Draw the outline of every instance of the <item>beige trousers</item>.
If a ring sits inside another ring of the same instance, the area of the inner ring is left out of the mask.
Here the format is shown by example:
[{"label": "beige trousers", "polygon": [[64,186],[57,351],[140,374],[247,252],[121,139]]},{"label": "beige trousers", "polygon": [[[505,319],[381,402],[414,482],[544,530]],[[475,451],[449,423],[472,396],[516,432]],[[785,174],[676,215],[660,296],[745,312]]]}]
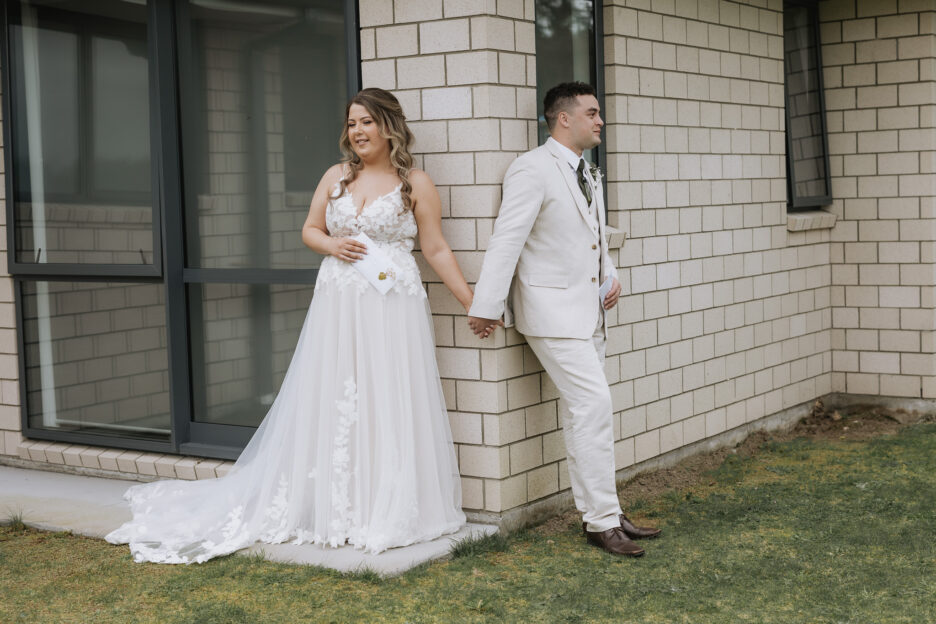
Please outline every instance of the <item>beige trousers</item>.
[{"label": "beige trousers", "polygon": [[564,431],[570,481],[576,507],[581,513],[589,531],[603,531],[620,525],[618,515],[622,513],[616,490],[611,395],[604,373],[605,341],[603,324],[600,323],[591,339],[526,337],[527,341],[560,393],[558,410]]}]

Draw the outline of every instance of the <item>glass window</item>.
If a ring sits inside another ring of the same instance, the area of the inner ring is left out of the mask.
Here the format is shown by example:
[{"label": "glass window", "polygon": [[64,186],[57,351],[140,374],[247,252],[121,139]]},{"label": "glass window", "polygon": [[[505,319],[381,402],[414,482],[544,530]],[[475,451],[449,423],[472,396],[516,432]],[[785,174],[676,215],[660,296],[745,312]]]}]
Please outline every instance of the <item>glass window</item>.
[{"label": "glass window", "polygon": [[128,196],[135,195],[145,200],[149,200],[150,186],[149,101],[147,83],[147,63],[145,36],[137,39],[122,37],[94,37],[91,41],[90,69],[91,91],[94,96],[91,103],[91,148],[93,168],[90,184],[94,192]]},{"label": "glass window", "polygon": [[[600,3],[593,0],[535,0],[536,41],[537,107],[539,143],[543,143],[549,136],[543,109],[543,100],[547,91],[553,86],[562,82],[579,81],[597,86],[598,78],[596,56],[596,12]],[[594,157],[586,153],[585,158],[594,161]]]},{"label": "glass window", "polygon": [[190,313],[192,320],[193,420],[197,422],[257,427],[275,398],[292,357],[312,296],[312,286],[301,285],[225,284],[205,284],[189,286]]},{"label": "glass window", "polygon": [[[285,186],[288,203],[301,206],[307,211],[313,193],[321,176],[341,156],[337,145],[347,99],[344,95],[347,91],[344,63],[310,63],[308,58],[335,59],[346,44],[340,30],[332,25],[327,36],[320,35],[303,39],[286,46],[288,52],[282,56],[283,157],[285,170]],[[323,84],[330,93],[321,91]]]},{"label": "glass window", "polygon": [[355,0],[23,0],[9,1],[0,12],[5,36],[5,112],[7,213],[14,241],[9,269],[15,275],[25,436],[33,438],[222,457],[234,457],[270,407],[290,362],[309,304],[320,258],[301,243],[301,227],[321,174],[340,158],[338,144],[347,98],[359,88]]},{"label": "glass window", "polygon": [[153,261],[153,212],[152,208],[146,4],[142,2],[102,1],[24,2],[14,6],[9,20],[12,107],[12,151],[15,262],[23,263],[152,265]]},{"label": "glass window", "polygon": [[34,428],[169,440],[170,422],[165,306],[162,284],[24,281],[21,288],[26,384],[26,406],[29,425]]},{"label": "glass window", "polygon": [[784,57],[786,101],[787,172],[789,205],[793,208],[809,208],[831,203],[827,142],[820,53],[818,34],[818,17],[816,3],[792,1],[784,2]]},{"label": "glass window", "polygon": [[338,143],[347,95],[346,36],[344,6],[331,0],[308,0],[288,3],[194,0],[180,26],[180,46],[191,58],[182,67],[183,137],[187,267],[196,268],[313,268],[322,260],[301,243],[300,232],[315,188],[323,172],[340,158]]}]

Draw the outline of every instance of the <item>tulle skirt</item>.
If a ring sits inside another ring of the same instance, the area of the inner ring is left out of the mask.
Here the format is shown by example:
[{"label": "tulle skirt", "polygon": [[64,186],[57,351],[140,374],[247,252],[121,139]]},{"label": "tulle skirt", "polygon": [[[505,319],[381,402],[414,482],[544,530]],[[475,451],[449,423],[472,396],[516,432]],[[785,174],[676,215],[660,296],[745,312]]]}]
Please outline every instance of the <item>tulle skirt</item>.
[{"label": "tulle skirt", "polygon": [[378,293],[375,289],[322,283],[320,279],[282,387],[264,420],[228,475],[205,481],[160,481],[131,487],[125,495],[134,517],[105,538],[112,543],[129,543],[135,560],[165,563],[201,562],[260,542],[307,542],[335,547],[346,544],[375,553],[456,532],[465,523],[457,464],[435,357],[431,318],[424,291]]}]

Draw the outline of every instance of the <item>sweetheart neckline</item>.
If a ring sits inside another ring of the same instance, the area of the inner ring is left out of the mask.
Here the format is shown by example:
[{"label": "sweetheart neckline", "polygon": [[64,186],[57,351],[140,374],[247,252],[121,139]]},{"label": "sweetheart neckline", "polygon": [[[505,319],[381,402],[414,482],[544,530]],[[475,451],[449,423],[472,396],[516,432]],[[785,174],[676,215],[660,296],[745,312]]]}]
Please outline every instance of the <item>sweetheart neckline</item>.
[{"label": "sweetheart neckline", "polygon": [[400,191],[402,187],[402,181],[393,189],[374,198],[370,203],[365,205],[363,203],[359,211],[356,206],[353,195],[349,186],[346,186],[344,193],[350,200],[355,213],[355,218],[360,218],[366,210],[377,202],[386,197],[388,197]]}]

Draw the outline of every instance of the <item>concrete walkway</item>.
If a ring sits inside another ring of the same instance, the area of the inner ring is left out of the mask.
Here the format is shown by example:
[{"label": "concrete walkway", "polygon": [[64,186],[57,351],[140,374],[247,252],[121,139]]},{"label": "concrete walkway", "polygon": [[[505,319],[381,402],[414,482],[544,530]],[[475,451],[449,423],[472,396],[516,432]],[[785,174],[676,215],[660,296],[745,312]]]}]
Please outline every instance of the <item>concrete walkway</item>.
[{"label": "concrete walkway", "polygon": [[[70,531],[76,534],[100,538],[131,518],[129,509],[122,497],[125,490],[136,482],[9,467],[0,465],[0,522],[20,513],[26,525],[39,529],[54,531]],[[266,560],[322,566],[342,571],[353,571],[367,568],[386,576],[396,575],[425,562],[446,557],[449,553],[452,543],[467,537],[495,533],[497,528],[491,525],[469,524],[459,532],[433,541],[389,550],[377,555],[367,554],[348,546],[335,549],[314,545],[272,544],[258,544],[237,554],[262,552]]]}]

